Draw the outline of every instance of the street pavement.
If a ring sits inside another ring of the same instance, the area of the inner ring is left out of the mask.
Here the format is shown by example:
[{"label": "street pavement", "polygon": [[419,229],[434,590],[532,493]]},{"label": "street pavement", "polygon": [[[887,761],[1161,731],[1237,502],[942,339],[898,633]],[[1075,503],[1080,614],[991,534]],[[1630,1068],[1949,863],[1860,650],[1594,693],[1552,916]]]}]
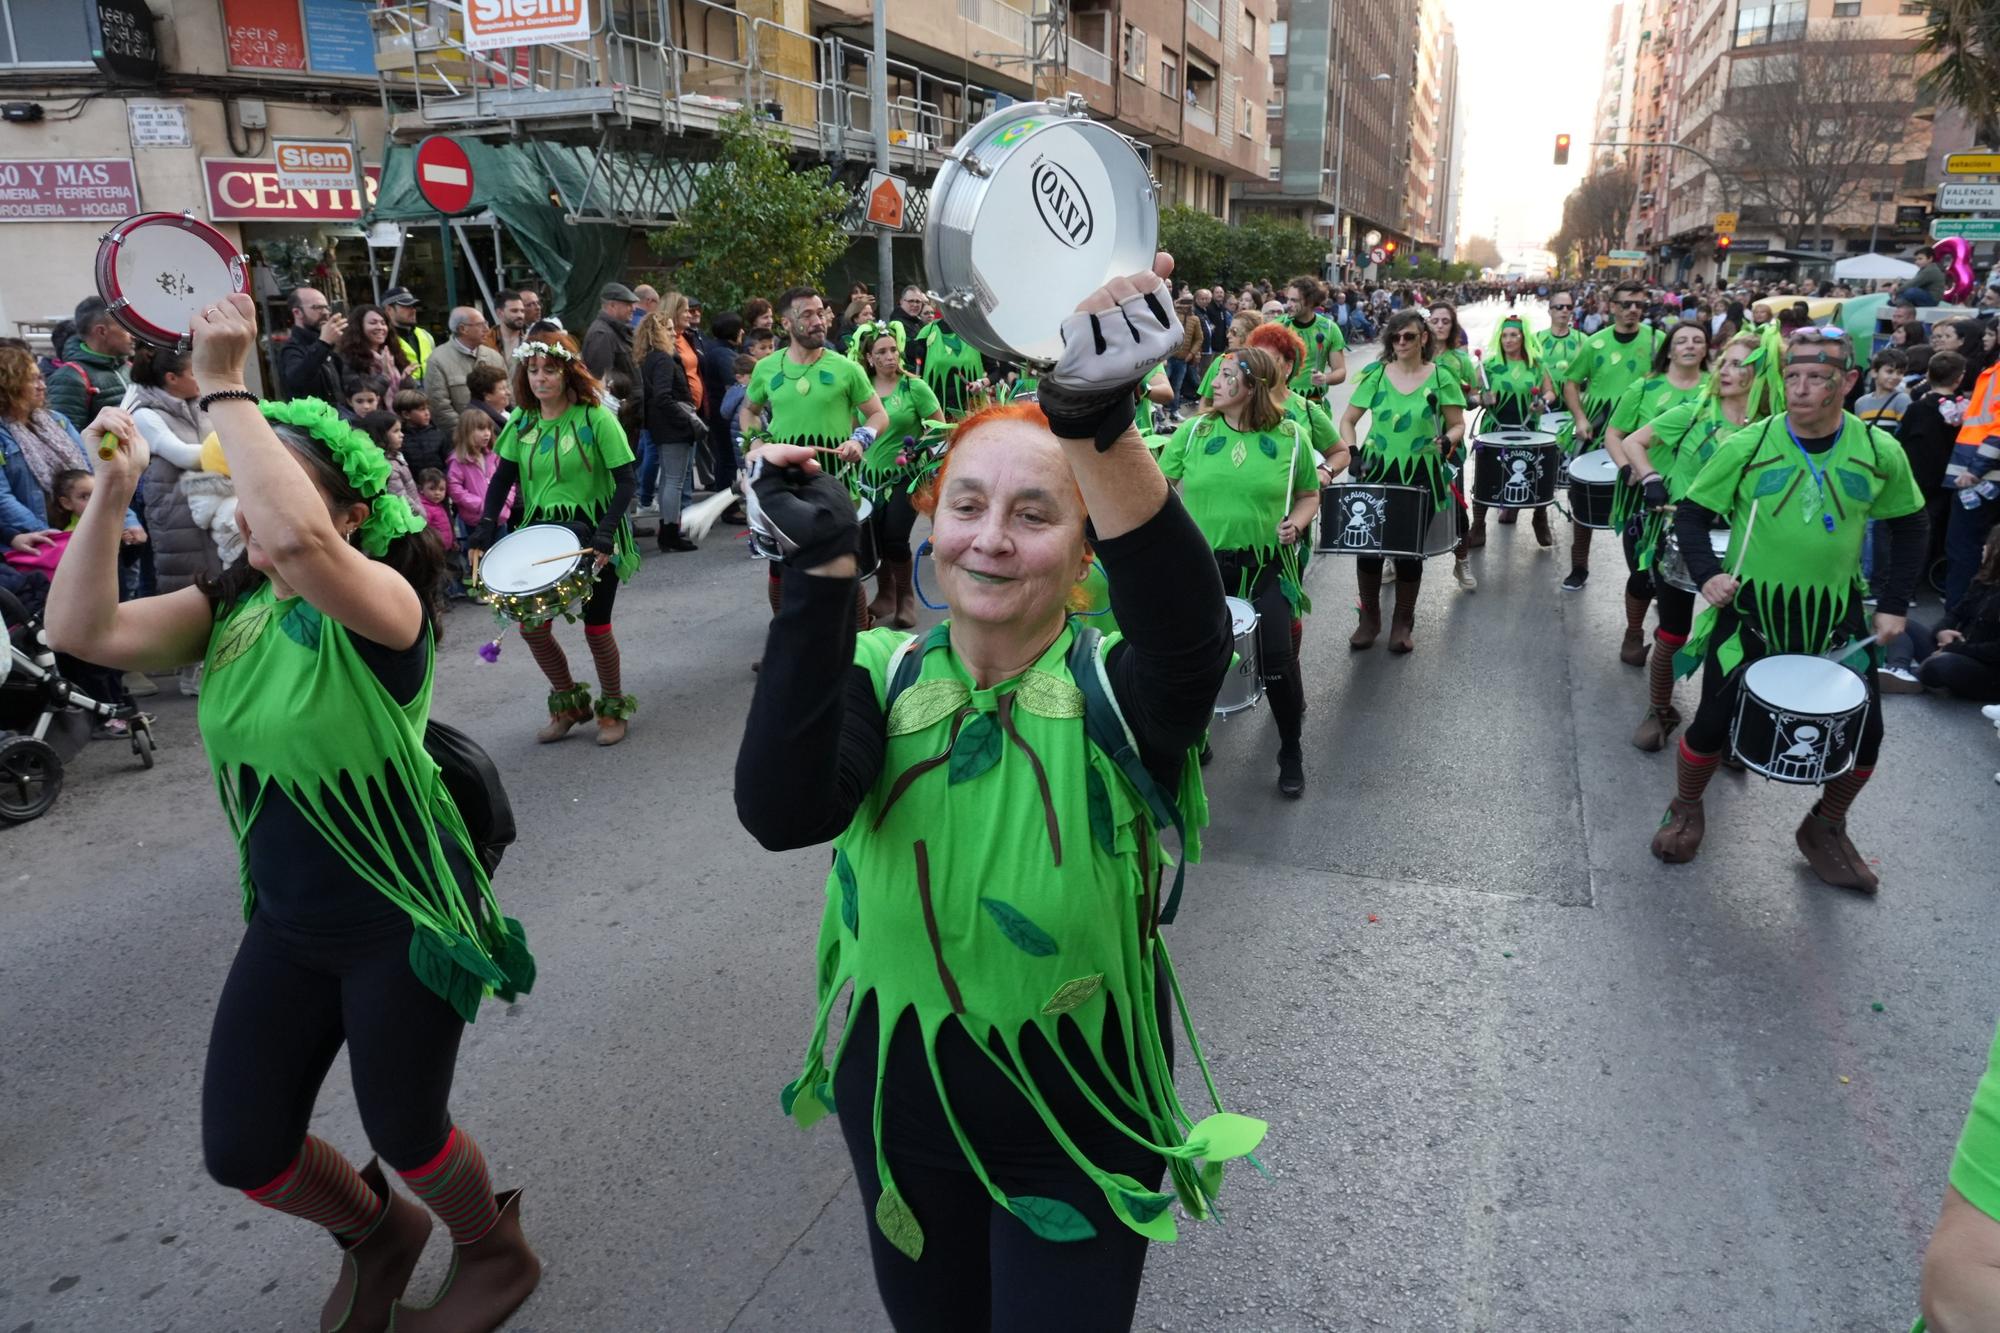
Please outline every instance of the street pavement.
[{"label": "street pavement", "polygon": [[[1671,760],[1628,745],[1644,704],[1642,673],[1617,663],[1622,564],[1609,542],[1584,593],[1560,592],[1565,555],[1537,549],[1526,523],[1494,530],[1469,596],[1431,561],[1411,657],[1350,653],[1352,569],[1336,557],[1314,562],[1307,638],[1306,799],[1279,799],[1268,709],[1218,723],[1208,781],[1215,819],[1170,942],[1216,1077],[1231,1108],[1270,1119],[1266,1177],[1233,1172],[1222,1218],[1152,1252],[1137,1326],[1163,1330],[1903,1330],[1915,1313],[1919,1261],[1996,1012],[1988,945],[2000,923],[1989,851],[2000,744],[1969,704],[1891,697],[1882,770],[1854,809],[1854,836],[1885,877],[1874,901],[1819,885],[1791,844],[1809,792],[1725,774],[1710,789],[1708,840],[1696,865],[1662,868],[1646,845],[1671,789]],[[627,683],[642,702],[627,744],[536,746],[544,685],[516,639],[493,667],[474,659],[489,622],[461,607],[440,653],[436,712],[486,744],[507,777],[522,830],[497,889],[529,929],[542,971],[532,997],[488,1007],[465,1039],[453,1105],[506,1186],[525,1186],[524,1221],[547,1266],[542,1288],[509,1327],[527,1333],[885,1328],[868,1270],[862,1209],[835,1126],[800,1133],[777,1109],[809,1028],[824,850],[767,855],[737,825],[730,776],[766,619],[761,571],[726,532],[692,555],[652,556],[619,601]],[[208,1181],[199,1158],[198,1092],[207,1025],[240,928],[234,858],[186,699],[157,697],[160,767],[140,773],[121,746],[93,744],[48,817],[0,834],[0,1333],[310,1329],[337,1265],[326,1241]],[[343,1063],[328,1081],[313,1129],[360,1160],[366,1153]],[[430,1291],[446,1262],[439,1231],[411,1290]]]}]

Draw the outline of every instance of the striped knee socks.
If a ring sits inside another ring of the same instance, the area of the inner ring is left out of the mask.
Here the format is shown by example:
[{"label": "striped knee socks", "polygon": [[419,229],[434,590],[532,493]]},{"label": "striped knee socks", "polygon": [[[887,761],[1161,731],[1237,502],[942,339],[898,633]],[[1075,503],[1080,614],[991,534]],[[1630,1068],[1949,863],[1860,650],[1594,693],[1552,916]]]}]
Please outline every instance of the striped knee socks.
[{"label": "striped knee socks", "polygon": [[1872,768],[1856,768],[1826,784],[1817,807],[1817,813],[1823,818],[1836,825],[1844,823],[1852,803],[1872,776]]},{"label": "striped knee socks", "polygon": [[268,1208],[301,1218],[322,1227],[344,1240],[355,1241],[368,1233],[387,1206],[336,1148],[316,1137],[308,1136],[290,1167],[269,1183],[245,1193],[253,1201]]},{"label": "striped knee socks", "polygon": [[411,1190],[422,1199],[446,1226],[455,1244],[464,1245],[482,1238],[498,1219],[497,1205],[483,1154],[470,1136],[454,1126],[443,1149],[430,1162],[411,1171],[398,1171]]},{"label": "striped knee socks", "polygon": [[546,623],[536,630],[521,629],[521,638],[556,692],[573,689],[575,685],[565,653],[554,637],[552,625]]},{"label": "striped knee socks", "polygon": [[622,694],[620,651],[611,624],[586,625],[583,632],[592,657],[600,687],[600,695],[606,697]]},{"label": "striped knee socks", "polygon": [[1720,755],[1701,755],[1691,750],[1684,736],[1677,749],[1677,798],[1686,804],[1699,802],[1719,763]]},{"label": "striped knee socks", "polygon": [[1672,707],[1674,684],[1674,654],[1685,641],[1685,637],[1655,630],[1656,646],[1648,664],[1649,701],[1652,707],[1663,712]]}]

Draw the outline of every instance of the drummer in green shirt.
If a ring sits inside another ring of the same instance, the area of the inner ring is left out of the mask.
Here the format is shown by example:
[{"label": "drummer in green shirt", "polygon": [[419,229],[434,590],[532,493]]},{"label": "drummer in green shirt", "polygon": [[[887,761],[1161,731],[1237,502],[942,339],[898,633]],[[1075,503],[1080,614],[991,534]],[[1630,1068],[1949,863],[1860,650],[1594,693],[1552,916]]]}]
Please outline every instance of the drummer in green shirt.
[{"label": "drummer in green shirt", "polygon": [[[1613,324],[1585,338],[1582,347],[1563,373],[1563,386],[1580,452],[1588,448],[1607,423],[1616,404],[1627,388],[1644,377],[1666,335],[1643,322],[1648,299],[1645,286],[1635,281],[1620,282],[1612,293]],[[1573,524],[1571,570],[1561,585],[1567,591],[1580,591],[1588,578],[1591,529]]]},{"label": "drummer in green shirt", "polygon": [[1335,319],[1319,311],[1326,298],[1326,287],[1316,277],[1301,275],[1286,286],[1284,297],[1289,313],[1280,321],[1298,335],[1306,351],[1304,359],[1295,367],[1289,386],[1292,392],[1315,398],[1323,397],[1326,390],[1345,381],[1347,375],[1345,355],[1347,345],[1344,335]]}]

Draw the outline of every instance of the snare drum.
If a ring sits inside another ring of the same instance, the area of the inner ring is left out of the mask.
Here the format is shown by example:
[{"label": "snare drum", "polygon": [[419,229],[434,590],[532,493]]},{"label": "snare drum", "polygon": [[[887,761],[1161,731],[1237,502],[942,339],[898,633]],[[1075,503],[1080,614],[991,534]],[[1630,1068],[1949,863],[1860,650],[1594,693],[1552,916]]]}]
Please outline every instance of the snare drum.
[{"label": "snare drum", "polygon": [[1081,299],[1112,278],[1150,270],[1157,250],[1158,202],[1150,172],[1131,142],[1106,124],[1090,119],[1081,97],[1011,105],[982,119],[952,149],[933,184],[923,240],[925,271],[936,300],[956,333],[988,356],[1040,366],[1052,365],[1061,353],[1059,326]]},{"label": "snare drum", "polygon": [[188,335],[195,312],[247,290],[247,268],[244,260],[225,236],[213,227],[184,213],[152,212],[125,219],[102,236],[96,260],[96,286],[115,319],[136,336],[151,343],[172,346]]},{"label": "snare drum", "polygon": [[1579,526],[1597,529],[1611,529],[1613,507],[1618,485],[1618,468],[1606,450],[1598,449],[1577,456],[1568,466],[1568,496],[1573,522]]},{"label": "snare drum", "polygon": [[1786,654],[1763,658],[1749,666],[1742,677],[1739,702],[1731,730],[1731,749],[1747,768],[1775,781],[1802,785],[1819,785],[1845,774],[1855,765],[1857,748],[1869,701],[1864,679],[1841,664],[1813,656]]},{"label": "snare drum", "polygon": [[1539,507],[1553,502],[1562,459],[1560,446],[1553,434],[1533,431],[1508,429],[1484,433],[1475,437],[1473,501],[1491,508],[1518,509]]},{"label": "snare drum", "polygon": [[1542,413],[1536,423],[1539,430],[1555,437],[1564,457],[1568,457],[1574,448],[1574,419],[1571,413],[1564,411]]},{"label": "snare drum", "polygon": [[1315,550],[1322,553],[1359,556],[1425,559],[1451,551],[1457,542],[1453,505],[1438,509],[1429,490],[1419,487],[1365,483],[1341,483],[1321,489],[1321,511],[1324,516]]},{"label": "snare drum", "polygon": [[[1675,529],[1670,521],[1662,536],[1655,572],[1661,580],[1672,587],[1691,593],[1700,591],[1682,557]],[[1727,527],[1709,530],[1710,545],[1717,560],[1726,562],[1726,554],[1730,538],[1730,531]]]},{"label": "snare drum", "polygon": [[1226,716],[1256,706],[1263,697],[1260,649],[1258,643],[1259,613],[1250,602],[1233,596],[1225,598],[1231,617],[1235,654],[1232,666],[1223,683],[1214,707],[1215,715]]},{"label": "snare drum", "polygon": [[474,584],[484,592],[497,615],[531,628],[560,616],[573,621],[595,580],[592,551],[574,554],[584,543],[572,528],[555,524],[535,524],[522,527],[499,539],[483,554]]}]

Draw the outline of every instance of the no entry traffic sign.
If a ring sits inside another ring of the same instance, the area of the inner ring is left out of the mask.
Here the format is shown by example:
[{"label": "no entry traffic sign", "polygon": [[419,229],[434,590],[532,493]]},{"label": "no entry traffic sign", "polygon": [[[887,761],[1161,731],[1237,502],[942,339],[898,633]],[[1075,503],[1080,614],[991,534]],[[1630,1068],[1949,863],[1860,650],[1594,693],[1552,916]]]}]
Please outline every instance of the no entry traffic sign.
[{"label": "no entry traffic sign", "polygon": [[465,212],[470,207],[474,189],[473,172],[466,151],[454,140],[445,136],[430,136],[418,145],[415,155],[415,183],[424,200],[442,214],[453,215]]}]

